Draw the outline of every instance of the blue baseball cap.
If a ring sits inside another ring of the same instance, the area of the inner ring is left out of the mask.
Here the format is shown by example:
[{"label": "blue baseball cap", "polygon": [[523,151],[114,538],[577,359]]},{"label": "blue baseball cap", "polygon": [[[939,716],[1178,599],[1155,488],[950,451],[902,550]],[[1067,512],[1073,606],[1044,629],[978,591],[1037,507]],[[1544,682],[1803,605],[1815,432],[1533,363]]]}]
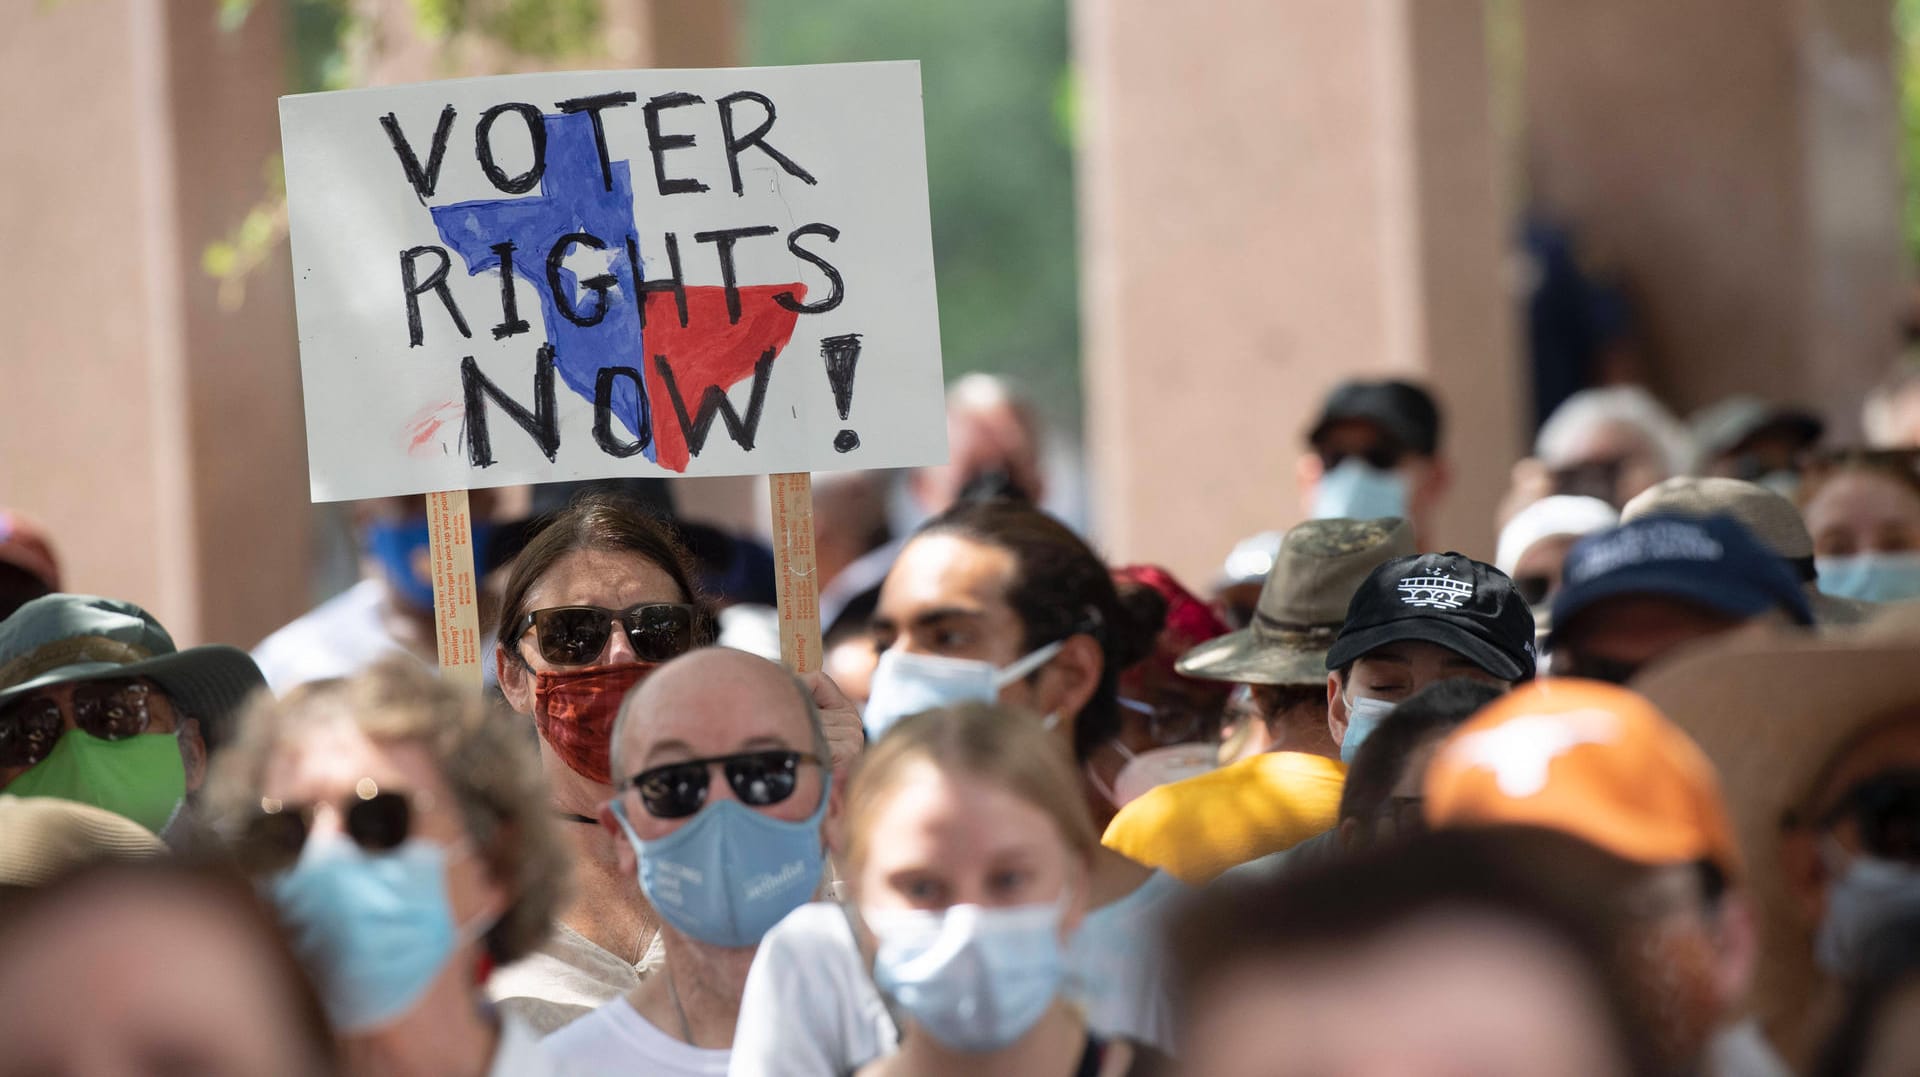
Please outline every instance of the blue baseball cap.
[{"label": "blue baseball cap", "polygon": [[1564,563],[1562,587],[1551,610],[1555,638],[1582,612],[1605,599],[1628,595],[1664,597],[1686,602],[1735,618],[1748,619],[1779,609],[1801,625],[1813,624],[1813,616],[1800,582],[1782,559],[1758,541],[1748,529],[1729,516],[1690,517],[1674,515],[1641,517],[1615,528],[1590,534],[1571,548]]}]

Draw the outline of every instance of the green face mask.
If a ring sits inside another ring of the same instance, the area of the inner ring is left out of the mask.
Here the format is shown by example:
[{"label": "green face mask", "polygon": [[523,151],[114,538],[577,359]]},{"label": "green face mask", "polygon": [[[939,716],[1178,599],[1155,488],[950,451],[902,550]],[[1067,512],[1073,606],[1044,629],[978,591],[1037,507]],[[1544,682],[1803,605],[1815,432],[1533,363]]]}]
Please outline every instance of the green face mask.
[{"label": "green face mask", "polygon": [[185,796],[185,773],[177,733],[139,734],[111,742],[73,728],[65,731],[49,755],[9,783],[4,791],[13,795],[55,797],[93,805],[126,817],[158,834],[171,820]]}]

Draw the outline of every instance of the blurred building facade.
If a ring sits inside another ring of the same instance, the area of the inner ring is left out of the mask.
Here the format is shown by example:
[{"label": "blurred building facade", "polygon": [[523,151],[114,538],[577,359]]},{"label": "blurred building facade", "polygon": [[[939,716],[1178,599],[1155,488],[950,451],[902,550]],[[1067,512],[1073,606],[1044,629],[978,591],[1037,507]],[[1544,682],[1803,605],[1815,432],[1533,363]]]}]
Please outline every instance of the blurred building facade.
[{"label": "blurred building facade", "polygon": [[[1073,0],[1088,445],[1101,547],[1117,559],[1159,561],[1201,581],[1236,538],[1298,519],[1293,466],[1323,392],[1345,376],[1394,372],[1429,380],[1446,406],[1456,489],[1439,521],[1442,545],[1489,552],[1494,504],[1531,428],[1511,240],[1524,207],[1572,227],[1632,285],[1654,386],[1685,408],[1740,389],[1811,402],[1843,426],[1892,353],[1907,269],[1901,251],[1898,109],[1889,0],[1611,0],[1604,4],[1468,0],[1224,0],[1197,6]],[[261,195],[288,67],[283,5],[263,0],[240,30],[220,31],[215,0],[0,0],[0,122],[8,133],[0,233],[17,256],[0,269],[0,356],[10,408],[0,428],[0,502],[45,519],[61,545],[72,587],[139,600],[187,641],[253,642],[309,605],[314,510],[308,505],[290,283],[283,256],[254,277],[238,310],[223,309],[201,252]],[[720,0],[608,0],[603,66],[711,66],[735,61],[738,10]],[[375,82],[455,75],[428,43],[408,40],[404,0],[368,0],[384,34]],[[1519,176],[1497,116],[1490,18],[1516,18],[1521,42]],[[749,483],[684,486],[689,513],[728,521],[752,517]]]}]

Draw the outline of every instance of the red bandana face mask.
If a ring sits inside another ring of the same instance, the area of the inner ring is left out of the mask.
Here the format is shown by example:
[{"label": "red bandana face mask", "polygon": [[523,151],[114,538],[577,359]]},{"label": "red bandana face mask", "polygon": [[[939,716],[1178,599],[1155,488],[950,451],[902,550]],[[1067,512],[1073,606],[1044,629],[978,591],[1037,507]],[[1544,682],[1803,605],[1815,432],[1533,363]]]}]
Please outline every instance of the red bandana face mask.
[{"label": "red bandana face mask", "polygon": [[534,714],[539,735],[574,772],[591,781],[604,785],[611,785],[610,760],[611,739],[619,709],[627,694],[653,671],[659,663],[634,663],[535,673]]}]

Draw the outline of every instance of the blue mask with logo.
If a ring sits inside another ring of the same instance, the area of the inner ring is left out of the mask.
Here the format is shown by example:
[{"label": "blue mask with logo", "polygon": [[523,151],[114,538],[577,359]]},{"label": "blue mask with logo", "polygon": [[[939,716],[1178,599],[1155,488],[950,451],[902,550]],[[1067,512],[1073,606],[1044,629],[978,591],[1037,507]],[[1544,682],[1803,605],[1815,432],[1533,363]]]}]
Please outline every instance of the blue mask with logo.
[{"label": "blue mask with logo", "polygon": [[1348,722],[1340,748],[1340,756],[1342,763],[1351,766],[1362,744],[1377,729],[1379,725],[1395,708],[1396,704],[1392,701],[1363,697],[1350,696],[1348,700]]},{"label": "blue mask with logo", "polygon": [[460,941],[446,891],[447,851],[435,843],[414,838],[385,853],[368,853],[343,836],[311,837],[297,864],[270,882],[272,897],[290,931],[295,949],[315,975],[332,1022],[345,1033],[361,1032],[393,1023],[414,1007],[450,959]]},{"label": "blue mask with logo", "polygon": [[1357,456],[1350,456],[1322,475],[1316,486],[1312,516],[1316,518],[1372,519],[1387,517],[1406,517],[1408,508],[1408,490],[1405,478],[1396,472],[1374,468]]},{"label": "blue mask with logo", "polygon": [[[377,518],[365,527],[363,539],[368,551],[380,566],[383,576],[398,598],[409,607],[422,612],[433,609],[433,587],[430,573],[431,539],[427,520],[423,516],[401,521]],[[471,539],[477,573],[485,573],[488,563],[486,554],[498,525],[487,521],[472,521]]]},{"label": "blue mask with logo", "polygon": [[1831,596],[1874,602],[1894,602],[1920,599],[1920,552],[1905,551],[1892,553],[1868,553],[1836,557],[1818,557],[1815,563],[1819,590]]},{"label": "blue mask with logo", "polygon": [[773,818],[731,799],[708,803],[691,821],[663,839],[642,842],[627,821],[623,801],[615,800],[613,813],[639,857],[639,881],[646,896],[663,918],[684,936],[709,945],[732,948],[755,947],[771,927],[814,896],[821,878],[825,858],[820,831],[831,791],[831,774],[823,776],[819,805],[809,818],[797,822]]}]

